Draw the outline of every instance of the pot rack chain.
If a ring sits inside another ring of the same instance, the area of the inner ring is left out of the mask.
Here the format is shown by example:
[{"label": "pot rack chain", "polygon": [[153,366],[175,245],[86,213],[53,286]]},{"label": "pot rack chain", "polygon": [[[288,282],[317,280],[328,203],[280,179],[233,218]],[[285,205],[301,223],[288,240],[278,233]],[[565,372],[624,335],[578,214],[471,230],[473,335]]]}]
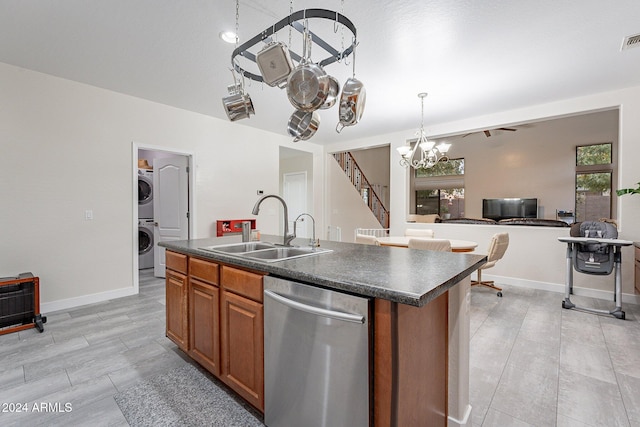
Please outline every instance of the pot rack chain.
[{"label": "pot rack chain", "polygon": [[[322,67],[337,62],[351,55],[357,43],[357,33],[354,24],[345,16],[341,13],[324,9],[305,9],[293,13],[267,28],[260,33],[241,45],[236,47],[232,53],[231,62],[234,69],[243,76],[258,82],[263,82],[262,76],[250,72],[243,69],[236,61],[236,56],[241,56],[255,63],[257,56],[247,50],[287,27],[292,27],[302,34],[304,34],[305,26],[299,22],[311,18],[327,19],[338,22],[351,31],[353,37],[353,41],[351,45],[341,51],[336,49],[316,34],[307,29],[311,37],[312,42],[321,47],[331,55],[321,61],[317,64]],[[299,62],[302,56],[290,51],[291,58]]]},{"label": "pot rack chain", "polygon": [[240,1],[236,0],[236,6],[235,25],[235,47],[238,48],[239,44],[239,5]]},{"label": "pot rack chain", "polygon": [[[288,47],[292,46],[292,28],[290,24],[288,27]],[[290,0],[289,15],[293,14],[294,0]]]}]

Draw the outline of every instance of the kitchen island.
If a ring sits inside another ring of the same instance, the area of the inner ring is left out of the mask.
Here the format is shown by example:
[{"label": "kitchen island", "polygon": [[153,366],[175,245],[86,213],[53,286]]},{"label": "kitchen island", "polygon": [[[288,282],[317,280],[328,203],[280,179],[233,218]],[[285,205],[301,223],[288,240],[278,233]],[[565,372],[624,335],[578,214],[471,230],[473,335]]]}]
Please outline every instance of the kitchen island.
[{"label": "kitchen island", "polygon": [[[321,247],[331,252],[276,262],[268,262],[202,249],[211,246],[240,241],[239,236],[159,243],[167,249],[167,335],[183,350],[228,385],[259,410],[264,410],[264,377],[263,358],[262,277],[268,275],[371,299],[370,378],[370,406],[372,426],[407,425],[465,425],[469,419],[468,382],[469,321],[468,314],[470,274],[486,262],[486,256],[414,250],[322,241]],[[262,241],[279,243],[283,239],[277,236],[263,236]],[[304,246],[308,241],[297,238],[292,244]],[[242,348],[242,355],[233,353]]]}]

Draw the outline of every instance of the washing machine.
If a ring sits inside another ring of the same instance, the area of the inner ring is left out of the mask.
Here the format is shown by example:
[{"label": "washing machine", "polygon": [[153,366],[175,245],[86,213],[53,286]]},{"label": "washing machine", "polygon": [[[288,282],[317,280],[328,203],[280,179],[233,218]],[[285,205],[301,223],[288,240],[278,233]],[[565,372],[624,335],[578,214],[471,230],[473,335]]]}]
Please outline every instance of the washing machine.
[{"label": "washing machine", "polygon": [[138,199],[139,207],[138,218],[154,218],[153,207],[153,171],[148,169],[138,169]]},{"label": "washing machine", "polygon": [[139,269],[154,268],[154,219],[139,219],[139,235],[138,239],[139,243]]}]

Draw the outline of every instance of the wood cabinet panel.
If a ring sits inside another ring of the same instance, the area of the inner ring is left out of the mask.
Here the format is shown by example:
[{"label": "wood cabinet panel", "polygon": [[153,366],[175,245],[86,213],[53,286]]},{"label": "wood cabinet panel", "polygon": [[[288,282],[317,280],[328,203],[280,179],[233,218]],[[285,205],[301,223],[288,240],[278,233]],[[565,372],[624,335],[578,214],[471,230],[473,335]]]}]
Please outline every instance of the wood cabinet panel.
[{"label": "wood cabinet panel", "polygon": [[258,302],[263,302],[263,279],[264,273],[253,272],[239,269],[224,265],[221,268],[221,286],[225,289]]},{"label": "wood cabinet panel", "polygon": [[190,278],[194,278],[214,285],[219,285],[219,264],[213,262],[191,257],[189,259],[189,274]]},{"label": "wood cabinet panel", "polygon": [[189,353],[192,358],[198,362],[214,375],[220,376],[220,366],[219,311],[219,288],[190,277],[189,305],[190,309],[189,323],[190,339],[190,349]]},{"label": "wood cabinet panel", "polygon": [[166,251],[166,268],[185,274],[187,274],[187,256],[183,254],[176,253],[171,251]]},{"label": "wood cabinet panel", "polygon": [[425,425],[447,427],[448,363],[448,291],[421,308],[376,299],[374,303],[374,388],[373,409],[376,427]]},{"label": "wood cabinet panel", "polygon": [[222,356],[221,379],[251,404],[261,411],[264,411],[264,352],[263,329],[263,305],[233,293],[223,290],[221,298],[221,350]]},{"label": "wood cabinet panel", "polygon": [[187,276],[181,273],[168,269],[166,271],[166,335],[182,349],[188,352],[188,283]]}]

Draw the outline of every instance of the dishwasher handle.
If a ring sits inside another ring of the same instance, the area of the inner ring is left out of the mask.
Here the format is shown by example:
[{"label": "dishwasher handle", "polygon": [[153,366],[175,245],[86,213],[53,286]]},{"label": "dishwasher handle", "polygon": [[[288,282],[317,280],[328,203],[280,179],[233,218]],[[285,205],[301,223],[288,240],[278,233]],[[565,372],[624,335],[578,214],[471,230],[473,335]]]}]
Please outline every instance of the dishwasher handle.
[{"label": "dishwasher handle", "polygon": [[265,290],[264,294],[288,307],[315,315],[330,318],[337,320],[363,324],[365,323],[365,317],[357,314],[353,314],[335,311],[321,308],[301,303],[290,299],[270,290]]}]

